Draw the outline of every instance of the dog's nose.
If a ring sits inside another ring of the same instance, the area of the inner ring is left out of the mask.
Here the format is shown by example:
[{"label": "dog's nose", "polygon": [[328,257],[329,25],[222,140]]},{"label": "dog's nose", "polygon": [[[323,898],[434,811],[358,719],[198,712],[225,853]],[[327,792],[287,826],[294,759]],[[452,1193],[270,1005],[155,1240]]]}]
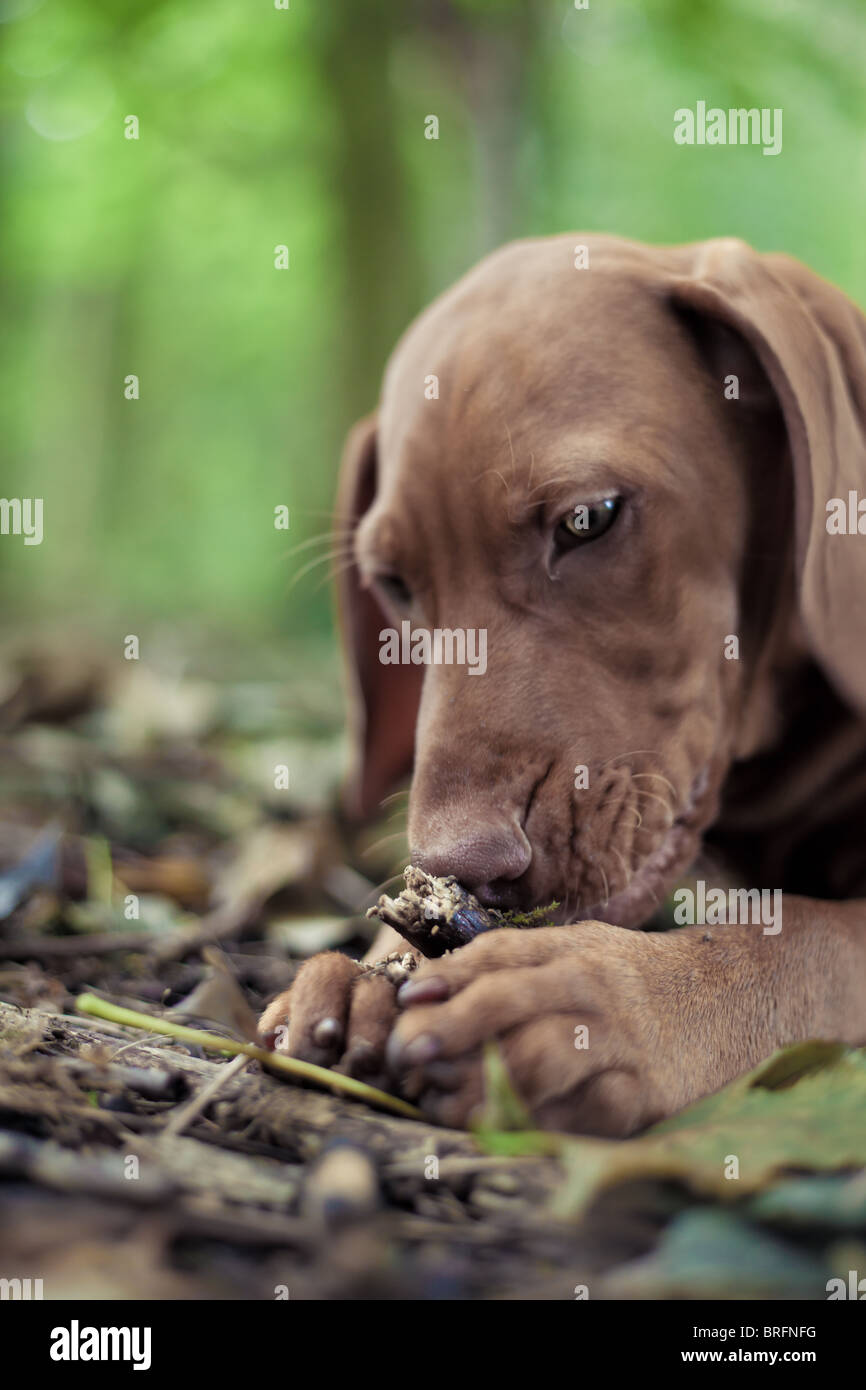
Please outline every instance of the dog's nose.
[{"label": "dog's nose", "polygon": [[453,875],[483,902],[493,906],[504,900],[506,885],[521,877],[528,869],[532,856],[531,846],[522,828],[516,824],[499,828],[489,827],[451,839],[438,839],[432,843],[419,845],[412,853],[412,862],[435,877]]}]

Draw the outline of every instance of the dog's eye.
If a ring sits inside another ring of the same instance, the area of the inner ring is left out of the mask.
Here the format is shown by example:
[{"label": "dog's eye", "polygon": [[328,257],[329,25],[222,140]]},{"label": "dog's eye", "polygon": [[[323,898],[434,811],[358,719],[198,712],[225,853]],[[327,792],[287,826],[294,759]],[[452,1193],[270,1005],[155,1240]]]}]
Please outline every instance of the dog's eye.
[{"label": "dog's eye", "polygon": [[411,603],[412,597],[410,589],[399,575],[393,573],[377,575],[374,582],[385,598],[393,605],[397,607],[406,607]]},{"label": "dog's eye", "polygon": [[597,539],[610,528],[621,510],[622,498],[617,496],[602,499],[596,502],[577,505],[560,520],[556,533],[556,541],[561,549],[570,549]]}]

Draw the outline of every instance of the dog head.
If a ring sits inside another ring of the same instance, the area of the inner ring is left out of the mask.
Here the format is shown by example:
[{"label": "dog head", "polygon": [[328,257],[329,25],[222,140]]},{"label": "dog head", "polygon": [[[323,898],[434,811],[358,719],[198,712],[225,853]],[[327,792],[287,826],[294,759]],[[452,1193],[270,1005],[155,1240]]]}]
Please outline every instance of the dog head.
[{"label": "dog head", "polygon": [[[702,832],[713,822],[729,765],[773,742],[784,676],[815,659],[850,702],[866,705],[866,611],[855,611],[866,575],[866,537],[827,536],[826,503],[866,478],[866,339],[863,320],[841,294],[798,265],[728,240],[662,251],[610,238],[567,238],[516,243],[491,256],[428,309],[403,337],[388,366],[378,415],[356,428],[346,448],[338,502],[338,524],[352,536],[354,560],[341,579],[341,612],[357,709],[358,764],[348,794],[352,810],[366,815],[413,765],[409,829],[413,861],[435,873],[454,873],[489,903],[512,908],[559,900],[563,919],[592,916],[637,926],[696,855]],[[387,631],[446,635],[431,665],[382,661]],[[588,247],[588,268],[574,264],[575,241]]]}]

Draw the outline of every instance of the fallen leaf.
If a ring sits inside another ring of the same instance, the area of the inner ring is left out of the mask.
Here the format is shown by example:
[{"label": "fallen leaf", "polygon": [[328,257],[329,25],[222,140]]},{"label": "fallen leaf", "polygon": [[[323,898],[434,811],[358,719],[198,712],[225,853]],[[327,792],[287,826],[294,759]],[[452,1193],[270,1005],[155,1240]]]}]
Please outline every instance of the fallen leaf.
[{"label": "fallen leaf", "polygon": [[166,1012],[166,1017],[173,1019],[199,1019],[226,1029],[236,1038],[258,1042],[257,1019],[230,969],[219,952],[212,947],[201,952],[207,964],[207,974],[188,996]]},{"label": "fallen leaf", "polygon": [[866,1170],[851,1176],[814,1176],[797,1178],[782,1182],[752,1199],[745,1208],[749,1216],[762,1223],[797,1229],[812,1229],[844,1230],[866,1227]]},{"label": "fallen leaf", "polygon": [[[554,1204],[554,1215],[565,1218],[580,1215],[599,1192],[626,1181],[647,1178],[679,1180],[694,1192],[732,1201],[765,1188],[778,1175],[791,1170],[829,1172],[866,1166],[866,1049],[851,1049],[839,1044],[815,1041],[784,1049],[722,1089],[631,1140],[618,1141],[547,1134],[530,1130],[516,1133],[482,1127],[478,1138],[488,1152],[507,1154],[556,1153],[566,1174]],[[732,1159],[736,1159],[737,1178],[725,1175],[733,1171]]]},{"label": "fallen leaf", "polygon": [[[605,1298],[747,1299],[788,1297],[823,1298],[829,1271],[821,1258],[810,1256],[777,1238],[762,1232],[730,1213],[719,1209],[687,1211],[672,1220],[654,1253],[606,1274],[603,1284]],[[717,1350],[720,1343],[706,1343]]]},{"label": "fallen leaf", "polygon": [[[569,1176],[561,1195],[560,1214],[580,1212],[598,1189],[634,1177],[678,1178],[694,1191],[732,1201],[748,1192],[760,1191],[778,1174],[787,1170],[828,1171],[859,1167],[866,1162],[866,1049],[856,1050],[829,1043],[813,1042],[786,1049],[722,1089],[635,1139],[621,1143],[592,1140],[565,1140],[561,1157]],[[726,1177],[732,1157],[737,1160],[738,1177]]]}]

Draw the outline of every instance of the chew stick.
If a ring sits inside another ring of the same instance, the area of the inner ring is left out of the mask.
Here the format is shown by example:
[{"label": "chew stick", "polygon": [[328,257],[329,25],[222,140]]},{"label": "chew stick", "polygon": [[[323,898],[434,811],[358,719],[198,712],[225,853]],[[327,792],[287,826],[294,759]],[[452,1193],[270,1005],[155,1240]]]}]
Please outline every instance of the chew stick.
[{"label": "chew stick", "polygon": [[436,958],[469,942],[479,934],[506,924],[502,915],[483,908],[475,897],[460,885],[454,877],[434,878],[418,868],[409,865],[404,872],[405,888],[395,899],[383,894],[375,906],[368,910],[367,917],[378,919],[397,930],[413,947],[429,958]]}]

